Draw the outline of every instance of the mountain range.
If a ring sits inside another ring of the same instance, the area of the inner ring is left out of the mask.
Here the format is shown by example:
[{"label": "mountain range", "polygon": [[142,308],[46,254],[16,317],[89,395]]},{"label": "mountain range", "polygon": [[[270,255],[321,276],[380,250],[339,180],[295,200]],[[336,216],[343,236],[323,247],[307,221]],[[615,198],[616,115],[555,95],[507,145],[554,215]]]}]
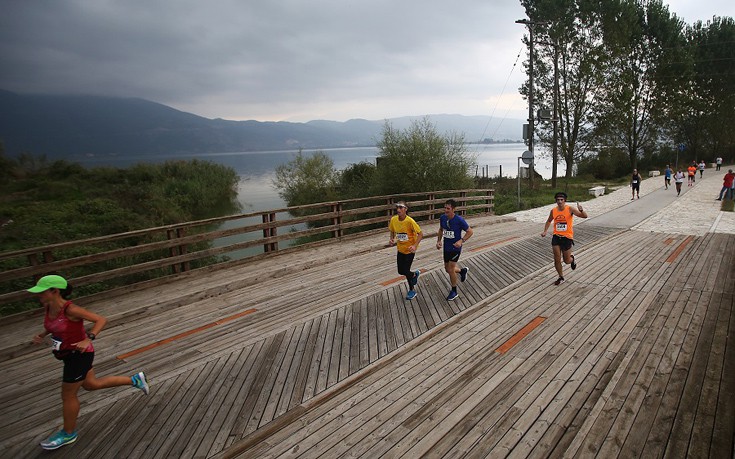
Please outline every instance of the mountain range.
[{"label": "mountain range", "polygon": [[[373,146],[379,138],[386,120],[353,119],[345,122],[317,120],[304,123],[286,122],[237,121],[206,118],[143,99],[76,95],[55,95],[21,94],[0,90],[0,140],[7,155],[14,156],[25,152],[54,159],[98,155],[122,155],[129,154],[158,155],[287,150]],[[492,119],[488,116],[427,115],[441,133],[453,132],[464,133],[466,142],[478,142],[484,139],[516,141],[521,139],[523,119]],[[417,117],[402,117],[387,120],[397,129],[406,129]]]}]

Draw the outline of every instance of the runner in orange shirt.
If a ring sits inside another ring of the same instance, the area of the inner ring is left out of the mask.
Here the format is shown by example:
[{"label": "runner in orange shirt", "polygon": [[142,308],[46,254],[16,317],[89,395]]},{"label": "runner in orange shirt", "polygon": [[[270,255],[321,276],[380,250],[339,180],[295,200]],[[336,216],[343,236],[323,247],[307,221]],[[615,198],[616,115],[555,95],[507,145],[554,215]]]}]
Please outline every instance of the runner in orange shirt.
[{"label": "runner in orange shirt", "polygon": [[692,162],[692,165],[687,168],[688,174],[688,186],[692,187],[695,182],[697,167],[695,162]]},{"label": "runner in orange shirt", "polygon": [[589,217],[578,202],[576,209],[566,204],[567,195],[563,192],[559,192],[555,194],[556,207],[552,208],[541,236],[545,237],[550,225],[554,224],[552,240],[552,247],[554,255],[554,263],[558,274],[558,278],[553,284],[558,285],[564,282],[562,263],[562,256],[565,263],[571,265],[572,270],[576,269],[575,257],[572,253],[573,239],[573,217],[576,216],[583,218]]}]

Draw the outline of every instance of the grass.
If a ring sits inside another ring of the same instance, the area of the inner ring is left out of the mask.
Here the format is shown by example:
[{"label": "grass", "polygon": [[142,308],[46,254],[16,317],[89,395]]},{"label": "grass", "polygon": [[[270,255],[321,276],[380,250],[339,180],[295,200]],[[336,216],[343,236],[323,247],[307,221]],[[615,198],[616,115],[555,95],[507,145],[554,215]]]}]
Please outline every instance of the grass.
[{"label": "grass", "polygon": [[567,193],[569,202],[582,202],[595,198],[587,192],[590,187],[604,185],[608,194],[616,187],[628,185],[628,176],[610,180],[597,180],[592,177],[583,177],[557,178],[557,186],[552,188],[551,180],[543,180],[538,178],[534,181],[533,186],[529,185],[528,179],[521,179],[520,206],[518,200],[518,183],[516,179],[506,178],[499,178],[483,179],[478,183],[479,187],[495,188],[495,215],[501,215],[521,210],[554,204],[554,195],[560,191]]}]

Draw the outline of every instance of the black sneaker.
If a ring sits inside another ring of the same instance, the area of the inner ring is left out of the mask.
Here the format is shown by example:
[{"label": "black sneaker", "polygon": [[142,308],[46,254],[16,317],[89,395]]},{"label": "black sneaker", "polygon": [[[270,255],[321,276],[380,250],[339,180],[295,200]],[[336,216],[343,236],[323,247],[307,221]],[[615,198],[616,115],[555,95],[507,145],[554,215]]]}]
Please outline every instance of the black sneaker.
[{"label": "black sneaker", "polygon": [[574,255],[572,255],[571,259],[572,257],[571,265],[570,265],[572,270],[575,270],[577,266]]},{"label": "black sneaker", "polygon": [[554,285],[558,285],[557,286],[565,282],[565,279],[563,277],[559,277],[554,283]]},{"label": "black sneaker", "polygon": [[469,269],[468,267],[465,267],[461,269],[460,274],[460,278],[461,282],[465,282]]}]

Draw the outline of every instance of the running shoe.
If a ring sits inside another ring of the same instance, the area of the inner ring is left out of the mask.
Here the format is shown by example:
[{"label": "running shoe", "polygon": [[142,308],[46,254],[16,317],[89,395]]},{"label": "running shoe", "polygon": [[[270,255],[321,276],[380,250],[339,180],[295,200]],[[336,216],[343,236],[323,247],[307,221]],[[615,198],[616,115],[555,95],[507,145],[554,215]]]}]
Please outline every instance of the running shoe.
[{"label": "running shoe", "polygon": [[411,285],[415,286],[421,273],[420,270],[417,270],[413,273],[415,274],[411,281]]},{"label": "running shoe", "polygon": [[46,450],[54,450],[59,448],[65,445],[70,444],[76,441],[78,436],[77,432],[68,433],[62,429],[58,432],[52,435],[46,440],[40,443],[41,447]]},{"label": "running shoe", "polygon": [[448,296],[447,299],[449,301],[453,301],[458,298],[458,293],[454,291],[451,291]]},{"label": "running shoe", "polygon": [[572,270],[575,270],[577,266],[574,255],[572,255],[571,258],[572,258],[571,265],[570,265]]},{"label": "running shoe", "polygon": [[149,393],[149,386],[144,372],[139,372],[131,377],[133,387],[137,388],[143,391],[147,396]]},{"label": "running shoe", "polygon": [[554,283],[554,285],[558,285],[557,286],[565,282],[565,279],[563,277],[559,277]]},{"label": "running shoe", "polygon": [[417,296],[417,292],[413,290],[409,290],[406,297],[406,300],[412,300]]},{"label": "running shoe", "polygon": [[468,267],[465,267],[461,269],[460,274],[460,278],[461,282],[465,282],[469,269]]}]

